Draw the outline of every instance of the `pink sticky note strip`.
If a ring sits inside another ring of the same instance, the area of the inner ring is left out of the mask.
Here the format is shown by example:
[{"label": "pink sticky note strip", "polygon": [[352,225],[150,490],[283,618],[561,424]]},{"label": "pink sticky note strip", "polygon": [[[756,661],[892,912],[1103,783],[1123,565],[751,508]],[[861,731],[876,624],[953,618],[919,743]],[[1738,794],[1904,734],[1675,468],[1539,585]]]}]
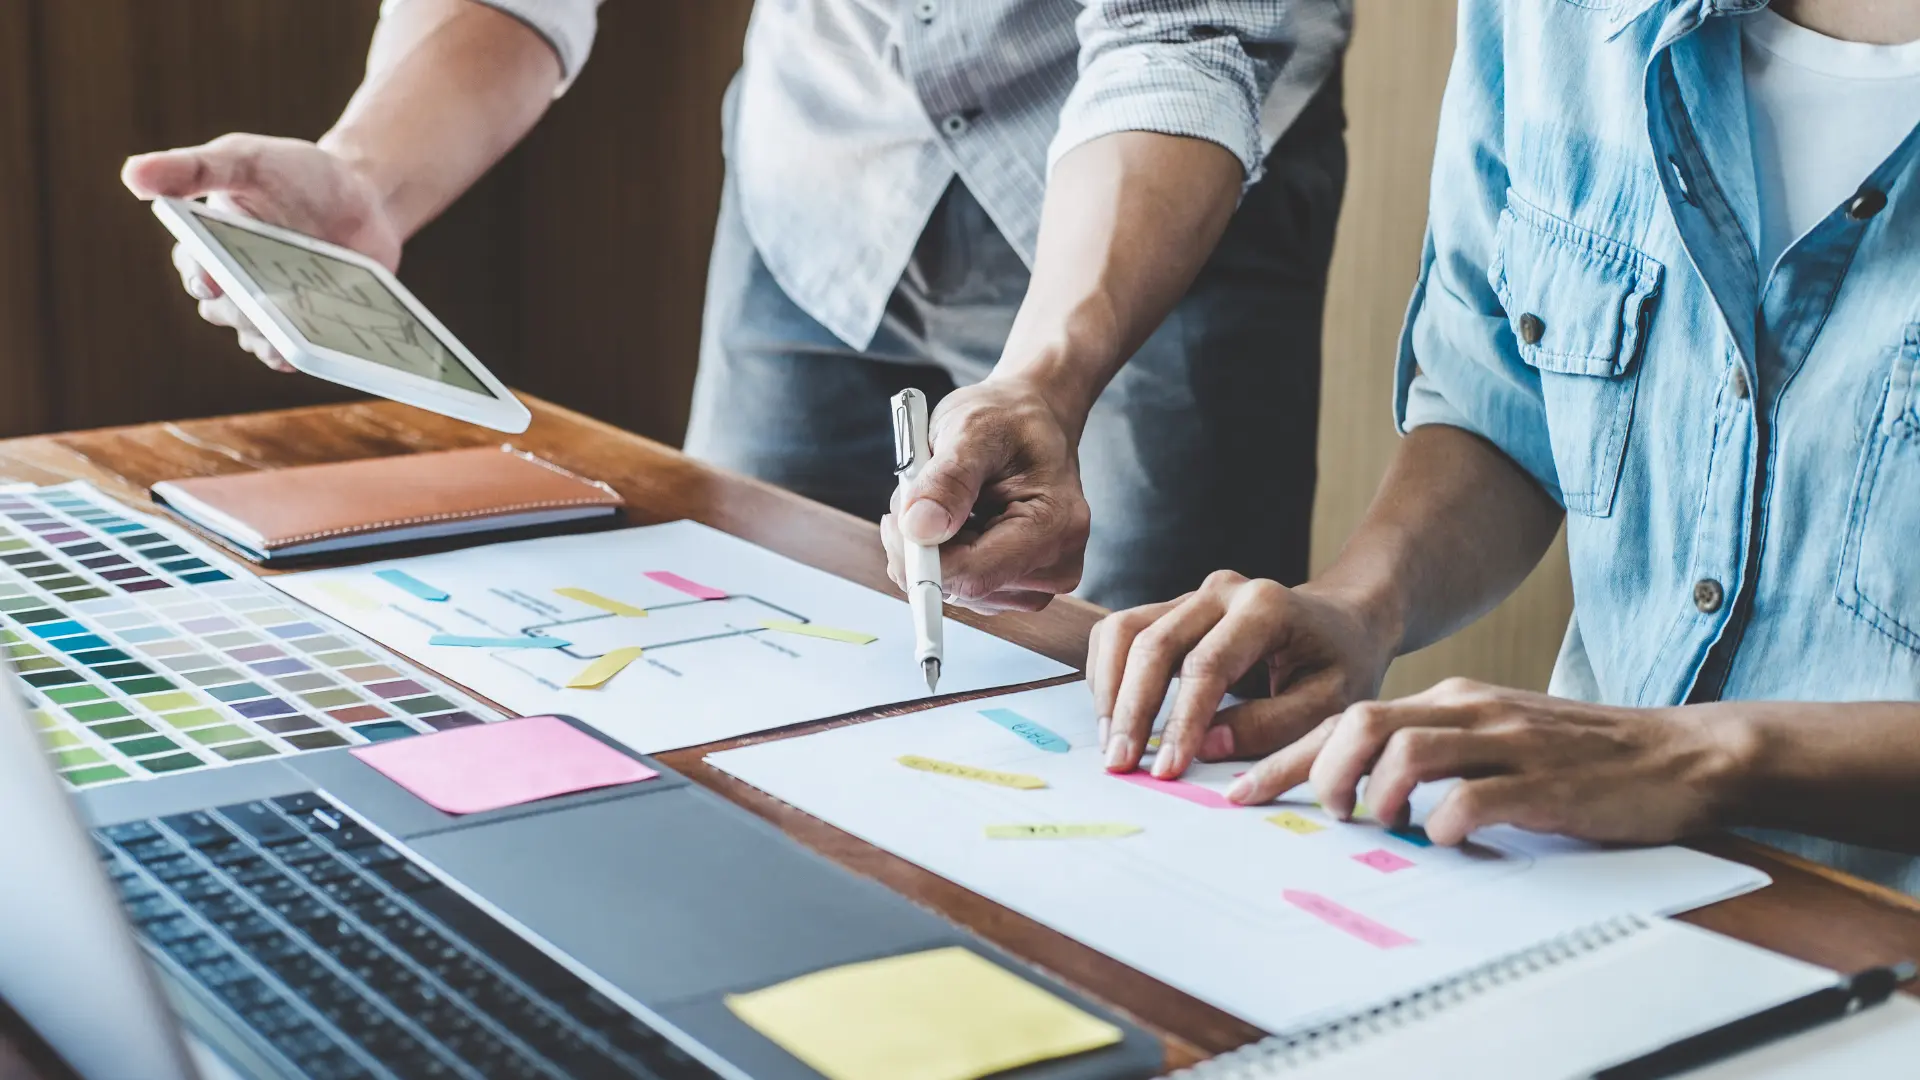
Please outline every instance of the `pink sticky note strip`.
[{"label": "pink sticky note strip", "polygon": [[659,773],[554,716],[515,719],[391,741],[352,750],[353,755],[429,804],[449,814],[468,814],[503,808],[580,791],[651,779]]},{"label": "pink sticky note strip", "polygon": [[1383,949],[1415,944],[1415,940],[1321,895],[1299,890],[1283,890],[1283,897],[1294,906],[1367,943]]},{"label": "pink sticky note strip", "polygon": [[1239,805],[1228,800],[1216,791],[1187,781],[1158,779],[1145,771],[1137,771],[1121,774],[1111,774],[1122,780],[1203,806],[1213,808],[1239,809]]},{"label": "pink sticky note strip", "polygon": [[678,574],[668,571],[648,571],[644,576],[658,583],[703,600],[715,600],[728,598],[729,594],[724,591],[700,584]]},{"label": "pink sticky note strip", "polygon": [[1414,867],[1414,863],[1403,857],[1383,849],[1377,849],[1352,856],[1356,861],[1385,873],[1390,873]]}]

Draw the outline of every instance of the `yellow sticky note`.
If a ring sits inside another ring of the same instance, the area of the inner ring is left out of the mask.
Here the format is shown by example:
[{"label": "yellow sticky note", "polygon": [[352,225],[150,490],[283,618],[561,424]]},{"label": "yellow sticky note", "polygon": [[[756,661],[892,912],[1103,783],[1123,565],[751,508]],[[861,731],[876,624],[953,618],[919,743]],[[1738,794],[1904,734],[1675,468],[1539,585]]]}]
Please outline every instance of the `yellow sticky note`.
[{"label": "yellow sticky note", "polygon": [[319,588],[352,609],[366,611],[379,609],[382,604],[343,581],[323,581],[318,584]]},{"label": "yellow sticky note", "polygon": [[1264,820],[1298,835],[1310,835],[1324,830],[1325,827],[1293,811],[1282,811],[1268,816]]},{"label": "yellow sticky note", "polygon": [[1149,736],[1144,748],[1144,753],[1149,754],[1157,752],[1160,748],[1162,744],[1162,736],[1159,734],[1154,734]]},{"label": "yellow sticky note", "polygon": [[877,636],[861,632],[830,627],[814,623],[803,623],[773,620],[764,620],[759,624],[763,629],[860,645],[869,644],[878,640]]},{"label": "yellow sticky note", "polygon": [[645,617],[649,614],[645,609],[605,597],[585,589],[573,587],[563,587],[553,590],[557,595],[624,617]]},{"label": "yellow sticky note", "polygon": [[1044,788],[1048,785],[1043,779],[1029,775],[995,771],[937,760],[915,755],[903,755],[896,759],[901,764],[918,770],[1007,787],[1027,790]]},{"label": "yellow sticky note", "polygon": [[1131,836],[1143,831],[1142,827],[1121,823],[1036,823],[992,825],[986,826],[985,833],[989,839],[1060,839],[1109,838]]},{"label": "yellow sticky note", "polygon": [[613,649],[596,659],[574,676],[564,685],[569,688],[595,689],[600,687],[614,676],[643,655],[643,648],[635,646]]},{"label": "yellow sticky note", "polygon": [[1082,1053],[1121,1042],[1123,1032],[967,949],[954,946],[827,969],[751,993],[726,996],[725,1004],[738,1018],[831,1080],[972,1080],[1033,1063]]}]

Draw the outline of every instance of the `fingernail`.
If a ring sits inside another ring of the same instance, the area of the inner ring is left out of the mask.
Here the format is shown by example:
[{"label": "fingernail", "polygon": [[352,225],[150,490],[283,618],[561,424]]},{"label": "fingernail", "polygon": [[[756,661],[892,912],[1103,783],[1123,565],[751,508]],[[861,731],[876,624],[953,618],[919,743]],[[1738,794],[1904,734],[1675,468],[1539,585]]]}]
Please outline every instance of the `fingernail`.
[{"label": "fingernail", "polygon": [[1246,775],[1234,780],[1225,792],[1225,796],[1228,800],[1236,802],[1244,802],[1250,799],[1253,793],[1253,783]]},{"label": "fingernail", "polygon": [[213,299],[211,292],[198,277],[188,279],[186,287],[190,295],[199,300],[205,301]]},{"label": "fingernail", "polygon": [[1164,744],[1155,757],[1151,770],[1154,776],[1161,779],[1170,779],[1176,774],[1175,752],[1173,747]]},{"label": "fingernail", "polygon": [[1125,767],[1131,748],[1131,739],[1122,735],[1112,740],[1108,746],[1106,765],[1111,770],[1119,770]]},{"label": "fingernail", "polygon": [[945,508],[929,500],[921,499],[909,506],[902,517],[902,530],[907,538],[917,543],[928,544],[939,542],[947,536],[951,529],[952,520]]},{"label": "fingernail", "polygon": [[1215,759],[1231,757],[1235,750],[1234,738],[1231,729],[1223,725],[1216,725],[1208,730],[1201,744],[1200,753],[1203,758]]}]

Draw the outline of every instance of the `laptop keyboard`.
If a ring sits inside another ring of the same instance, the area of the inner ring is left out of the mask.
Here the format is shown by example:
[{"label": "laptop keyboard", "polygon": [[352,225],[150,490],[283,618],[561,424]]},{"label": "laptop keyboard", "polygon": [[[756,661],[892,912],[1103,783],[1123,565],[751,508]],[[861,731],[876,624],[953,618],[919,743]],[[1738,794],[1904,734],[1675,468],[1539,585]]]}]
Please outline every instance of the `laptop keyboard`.
[{"label": "laptop keyboard", "polygon": [[638,1077],[650,1080],[689,1080],[717,1075],[370,833],[364,825],[317,795],[302,794],[101,829],[103,857],[139,936],[224,1005],[303,1075],[320,1080],[392,1076],[403,1080]]}]

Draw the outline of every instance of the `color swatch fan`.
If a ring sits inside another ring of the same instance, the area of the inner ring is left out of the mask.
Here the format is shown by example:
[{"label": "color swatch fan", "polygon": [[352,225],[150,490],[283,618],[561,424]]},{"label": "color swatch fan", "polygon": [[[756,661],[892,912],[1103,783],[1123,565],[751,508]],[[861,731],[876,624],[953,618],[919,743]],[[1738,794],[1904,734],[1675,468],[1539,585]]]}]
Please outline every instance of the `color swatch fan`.
[{"label": "color swatch fan", "polygon": [[34,719],[66,781],[87,786],[388,739],[491,720],[499,716],[352,633],[272,591],[247,572],[166,522],[131,512],[83,482],[56,487],[0,489],[0,645],[29,690]]}]

